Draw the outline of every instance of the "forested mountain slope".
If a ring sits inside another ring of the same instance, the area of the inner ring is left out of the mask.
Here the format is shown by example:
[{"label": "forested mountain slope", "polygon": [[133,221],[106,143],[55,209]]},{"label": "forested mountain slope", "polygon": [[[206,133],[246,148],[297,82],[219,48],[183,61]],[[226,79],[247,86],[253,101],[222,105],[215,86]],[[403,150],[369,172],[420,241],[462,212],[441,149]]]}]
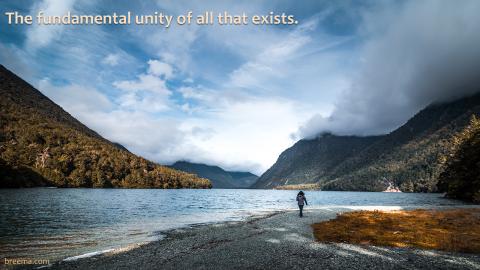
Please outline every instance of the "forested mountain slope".
[{"label": "forested mountain slope", "polygon": [[453,146],[456,150],[454,154],[449,157],[445,170],[440,174],[438,185],[440,191],[446,192],[448,197],[457,199],[461,199],[478,203],[480,203],[480,121],[476,116],[471,118],[470,125],[455,137]]},{"label": "forested mountain slope", "polygon": [[110,142],[85,126],[33,87],[0,65],[0,187],[22,187],[45,186],[70,187],[113,187],[136,188],[179,188],[183,187],[202,188],[207,188],[211,186],[210,182],[195,175],[179,171],[156,164],[129,152],[119,145]]},{"label": "forested mountain slope", "polygon": [[480,93],[476,95],[441,104],[432,104],[418,113],[405,124],[387,135],[366,137],[340,136],[324,134],[313,140],[302,140],[282,153],[275,164],[265,173],[260,177],[255,187],[262,188],[270,188],[284,185],[308,183],[317,183],[319,187],[325,190],[345,190],[380,191],[392,184],[404,191],[429,192],[437,190],[436,183],[445,166],[445,162],[452,153],[452,145],[454,137],[468,125],[471,115],[480,115]]}]

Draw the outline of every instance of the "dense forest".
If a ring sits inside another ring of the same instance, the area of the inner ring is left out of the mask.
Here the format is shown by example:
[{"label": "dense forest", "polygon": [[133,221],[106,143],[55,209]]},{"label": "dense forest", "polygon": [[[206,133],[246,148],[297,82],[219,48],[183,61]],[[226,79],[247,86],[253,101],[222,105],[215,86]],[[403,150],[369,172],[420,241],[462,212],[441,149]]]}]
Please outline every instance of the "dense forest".
[{"label": "dense forest", "polygon": [[436,192],[438,179],[445,168],[445,164],[454,151],[453,145],[456,137],[469,124],[469,120],[472,115],[480,115],[480,93],[476,95],[445,103],[433,104],[422,110],[402,126],[388,134],[380,136],[357,137],[353,136],[338,136],[330,134],[321,134],[317,138],[309,140],[301,140],[281,154],[275,164],[266,172],[262,175],[255,186],[259,188],[271,188],[285,185],[308,184],[316,184],[320,189],[328,190],[384,191],[390,185],[398,187],[403,191],[412,192]]},{"label": "dense forest", "polygon": [[471,201],[476,203],[480,203],[480,121],[477,117],[473,116],[468,126],[454,138],[454,142],[452,145],[454,152],[449,158],[445,169],[440,175],[438,185],[440,191],[446,192],[448,197],[458,199]]},{"label": "dense forest", "polygon": [[100,187],[145,188],[210,188],[211,184],[209,180],[201,178],[193,174],[183,172],[154,163],[131,153],[121,145],[110,142],[85,126],[27,83],[0,65],[0,187],[24,187],[45,186],[68,187]]}]

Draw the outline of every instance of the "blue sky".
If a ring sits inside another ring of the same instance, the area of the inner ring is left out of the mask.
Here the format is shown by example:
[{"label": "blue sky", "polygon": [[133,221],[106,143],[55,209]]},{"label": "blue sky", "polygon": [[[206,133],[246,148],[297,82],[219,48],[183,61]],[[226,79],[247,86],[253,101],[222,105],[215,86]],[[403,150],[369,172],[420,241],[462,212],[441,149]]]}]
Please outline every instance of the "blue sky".
[{"label": "blue sky", "polygon": [[[414,74],[422,74],[428,68],[420,68],[439,60],[464,59],[451,69],[476,68],[478,38],[472,36],[478,23],[479,4],[475,1],[398,1],[197,1],[102,1],[62,0],[18,1],[1,1],[0,62],[24,78],[78,119],[110,140],[121,143],[133,152],[161,163],[171,163],[179,159],[219,165],[227,169],[247,170],[260,174],[274,163],[280,153],[299,139],[312,137],[322,131],[331,131],[341,134],[375,134],[387,132],[401,124],[420,108],[434,100],[451,97],[450,88],[459,82],[473,80],[470,75],[460,74],[441,84],[451,87],[444,89],[432,83],[437,76],[421,82]],[[18,11],[25,14],[36,14],[40,9],[51,15],[62,15],[68,11],[78,14],[103,14],[132,12],[136,14],[150,14],[156,11],[177,15],[192,10],[196,15],[206,11],[255,14],[264,14],[271,11],[295,15],[300,24],[292,26],[173,26],[168,29],[158,26],[14,26],[6,24],[5,11]],[[452,74],[449,68],[433,68],[436,75]],[[461,20],[463,28],[448,27]],[[470,50],[468,55],[459,55],[458,50]]]}]

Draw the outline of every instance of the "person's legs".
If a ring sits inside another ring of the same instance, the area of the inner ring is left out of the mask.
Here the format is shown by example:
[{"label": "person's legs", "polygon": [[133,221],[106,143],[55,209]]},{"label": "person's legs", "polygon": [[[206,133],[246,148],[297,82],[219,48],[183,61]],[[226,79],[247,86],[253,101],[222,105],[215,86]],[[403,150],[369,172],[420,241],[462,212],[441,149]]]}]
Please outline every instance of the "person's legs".
[{"label": "person's legs", "polygon": [[303,205],[299,205],[300,212],[299,216],[302,217],[303,217]]}]

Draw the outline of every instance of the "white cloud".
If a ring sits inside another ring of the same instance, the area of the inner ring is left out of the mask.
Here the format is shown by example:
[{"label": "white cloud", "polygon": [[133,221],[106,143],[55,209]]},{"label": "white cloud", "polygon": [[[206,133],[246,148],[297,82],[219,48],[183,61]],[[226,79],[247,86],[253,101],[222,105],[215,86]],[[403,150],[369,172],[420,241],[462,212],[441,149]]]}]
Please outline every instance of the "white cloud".
[{"label": "white cloud", "polygon": [[[314,36],[319,18],[315,18],[296,29],[277,32],[252,30],[249,34],[256,45],[245,46],[240,54],[248,59],[230,74],[224,72],[224,78],[217,78],[215,87],[194,86],[190,72],[198,79],[200,73],[194,68],[190,69],[192,58],[190,46],[200,33],[195,30],[185,37],[178,33],[169,35],[175,35],[176,40],[169,40],[159,31],[157,38],[162,39],[157,48],[171,47],[162,53],[162,60],[149,60],[145,73],[138,74],[135,79],[114,81],[113,85],[122,92],[114,100],[119,106],[111,112],[84,112],[87,124],[109,139],[120,142],[136,153],[163,163],[170,163],[180,159],[219,165],[227,169],[248,170],[260,174],[274,163],[280,153],[294,142],[290,135],[297,130],[300,123],[315,112],[328,113],[331,109],[328,98],[316,99],[311,95],[321,97],[345,85],[343,75],[330,76],[339,68],[332,69],[342,56],[319,52],[318,41]],[[180,74],[189,78],[176,89],[170,89],[165,82]],[[321,42],[323,48],[339,40],[323,34]],[[172,99],[174,92],[178,92],[183,99],[178,106]],[[176,115],[169,118],[155,113],[168,111]],[[270,36],[275,42],[255,42]],[[314,76],[320,69],[324,74]],[[180,48],[175,47],[176,42],[181,43]],[[188,116],[177,114],[184,111]]]},{"label": "white cloud", "polygon": [[121,107],[137,110],[141,110],[149,112],[156,112],[168,110],[171,106],[169,98],[172,94],[172,91],[167,88],[166,81],[167,78],[171,77],[172,73],[171,67],[156,60],[149,60],[147,73],[145,73],[138,75],[136,80],[117,81],[113,83],[113,86],[126,92],[120,95],[120,96],[117,100]]},{"label": "white cloud", "polygon": [[242,170],[248,170],[260,174],[274,163],[280,152],[292,144],[289,134],[297,129],[299,122],[308,115],[304,107],[289,100],[275,99],[258,99],[254,98],[243,102],[231,103],[227,106],[218,107],[200,118],[188,118],[184,123],[185,127],[194,128],[199,127],[214,131],[210,133],[208,139],[195,137],[188,138],[192,143],[202,150],[200,154],[187,156],[189,160],[196,162],[206,162],[210,164],[217,164],[227,169]]},{"label": "white cloud", "polygon": [[[183,159],[220,165],[228,169],[249,170],[260,173],[273,163],[280,152],[294,142],[290,136],[304,120],[316,113],[326,116],[333,110],[333,101],[339,91],[347,88],[349,67],[343,63],[352,54],[334,51],[335,47],[349,41],[351,37],[328,35],[322,28],[323,13],[303,20],[301,25],[289,27],[251,26],[235,27],[175,27],[165,30],[160,27],[121,27],[112,32],[108,29],[97,27],[80,27],[74,31],[64,31],[60,28],[38,38],[46,52],[55,52],[55,56],[43,58],[43,74],[69,85],[56,87],[48,80],[41,82],[45,92],[80,120],[110,140],[122,143],[135,153],[165,164]],[[247,11],[251,14],[263,12],[273,6],[284,5],[263,0],[255,3],[233,3],[222,1],[209,1],[204,3],[187,3],[193,10],[203,11],[207,6],[230,11]],[[172,14],[184,12],[186,3],[157,1]],[[75,8],[83,12],[91,12],[102,6],[93,1],[87,8],[85,2],[76,3]],[[149,4],[135,11],[140,14],[153,9]],[[53,1],[43,1],[40,5],[48,6]],[[41,32],[27,34],[32,38]],[[69,8],[73,8],[73,1],[68,1]],[[145,42],[132,42],[128,39],[140,40]],[[34,54],[40,58],[43,54]]]},{"label": "white cloud", "polygon": [[[58,39],[63,31],[64,27],[63,25],[47,25],[32,24],[27,31],[27,36],[26,45],[27,49],[34,49],[46,46],[54,39]],[[36,16],[39,11],[43,11],[45,16],[49,16],[56,15],[60,16],[65,14],[69,11],[72,11],[75,1],[76,0],[43,0],[33,5],[32,10],[31,8],[30,12],[32,16]]]},{"label": "white cloud", "polygon": [[344,64],[345,58],[353,56],[353,52],[338,52],[331,49],[351,40],[351,37],[336,37],[324,33],[319,25],[325,15],[316,15],[311,18],[289,32],[282,33],[280,38],[259,50],[247,61],[229,74],[229,81],[225,82],[225,87],[237,88],[250,92],[254,92],[258,95],[275,96],[287,98],[307,104],[316,109],[310,113],[328,114],[332,109],[332,105],[338,93],[347,87],[349,79],[347,74],[349,70]]},{"label": "white cloud", "polygon": [[169,79],[173,76],[173,71],[172,67],[168,64],[157,60],[150,60],[148,61],[149,67],[148,73],[149,73],[156,76],[166,78],[164,79]]},{"label": "white cloud", "polygon": [[180,158],[179,154],[182,154],[183,149],[194,149],[194,146],[187,145],[185,139],[186,133],[180,129],[180,124],[178,120],[165,117],[160,118],[155,117],[148,113],[140,111],[115,110],[110,112],[104,112],[92,111],[84,114],[83,121],[107,138],[112,141],[119,142],[135,153],[155,161],[163,163]]},{"label": "white cloud", "polygon": [[119,64],[120,58],[121,56],[118,54],[109,53],[102,61],[102,65],[103,64],[111,66],[117,66]]},{"label": "white cloud", "polygon": [[478,91],[480,63],[480,36],[477,32],[480,24],[480,1],[469,0],[453,2],[452,1],[408,1],[401,7],[395,6],[384,12],[390,16],[383,16],[377,12],[366,15],[365,36],[370,37],[361,54],[362,64],[350,86],[339,98],[331,115],[327,117],[318,115],[310,119],[299,131],[300,137],[312,137],[323,131],[330,131],[340,134],[353,134],[362,135],[386,133],[402,124],[422,108],[435,101],[443,101],[469,94]]},{"label": "white cloud", "polygon": [[[270,164],[274,162],[281,151],[293,142],[288,135],[297,129],[299,123],[308,115],[306,108],[289,100],[281,99],[260,99],[252,97],[239,100],[227,100],[219,96],[219,104],[207,103],[211,106],[201,112],[201,117],[193,116],[186,118],[153,115],[139,107],[140,101],[134,100],[134,105],[116,107],[104,94],[93,88],[87,88],[76,85],[54,86],[47,78],[39,82],[39,89],[81,121],[109,140],[120,143],[135,153],[156,161],[166,164],[182,159],[219,165],[227,169],[238,170],[249,170],[260,175]],[[220,95],[222,92],[209,91],[209,96]],[[123,98],[133,93],[129,91]]]},{"label": "white cloud", "polygon": [[74,85],[54,86],[47,77],[39,82],[38,87],[41,91],[83,123],[111,141],[120,143],[135,153],[156,161],[168,163],[180,159],[186,155],[194,153],[196,146],[188,144],[186,137],[190,132],[196,136],[205,136],[205,134],[200,135],[200,130],[196,129],[191,132],[181,130],[181,122],[176,119],[165,117],[158,118],[153,116],[148,112],[141,110],[122,109],[115,106],[106,96],[96,89]]},{"label": "white cloud", "polygon": [[203,102],[206,103],[212,103],[217,99],[219,95],[215,94],[215,92],[211,90],[202,88],[203,87],[191,87],[187,86],[189,87],[182,87],[178,89],[178,92],[181,93],[183,98],[186,99],[190,99]]},{"label": "white cloud", "polygon": [[137,80],[117,81],[112,84],[119,89],[132,92],[146,91],[156,93],[162,95],[169,95],[171,92],[167,88],[164,80],[161,78],[151,74],[139,74]]},{"label": "white cloud", "polygon": [[125,109],[148,112],[152,113],[159,112],[163,112],[171,109],[170,100],[169,102],[168,96],[149,93],[145,93],[141,94],[131,92],[122,95],[118,98],[116,100],[120,106]]},{"label": "white cloud", "polygon": [[173,65],[182,72],[189,73],[191,68],[191,65],[193,61],[191,55],[191,47],[197,38],[198,37],[197,28],[193,25],[186,27],[176,25],[172,25],[169,29],[165,30],[166,29],[153,28],[145,27],[141,29],[136,29],[132,34],[139,37],[143,40],[145,40],[144,46],[146,46],[148,50],[151,50],[153,54],[162,59],[165,63]]},{"label": "white cloud", "polygon": [[108,111],[112,109],[114,105],[105,95],[93,88],[72,84],[64,86],[56,86],[52,84],[49,78],[44,78],[38,82],[38,89],[62,107],[66,109],[76,117],[82,119],[88,111]]}]

